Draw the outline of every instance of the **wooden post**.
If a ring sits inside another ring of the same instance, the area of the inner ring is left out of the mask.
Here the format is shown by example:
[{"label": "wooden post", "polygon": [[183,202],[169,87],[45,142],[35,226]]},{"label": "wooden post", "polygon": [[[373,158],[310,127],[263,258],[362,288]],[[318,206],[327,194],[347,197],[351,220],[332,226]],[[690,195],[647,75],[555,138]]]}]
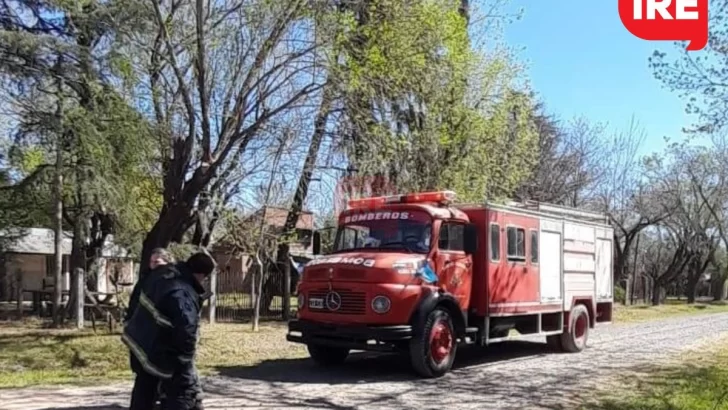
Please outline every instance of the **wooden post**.
[{"label": "wooden post", "polygon": [[74,290],[76,296],[74,310],[75,308],[76,328],[79,329],[83,329],[85,321],[84,320],[85,285],[84,274],[84,270],[80,268],[76,268],[74,274],[76,277],[75,283],[76,287]]},{"label": "wooden post", "polygon": [[22,272],[19,268],[16,273],[17,289],[16,287],[17,297],[17,311],[19,320],[23,320],[23,277]]},{"label": "wooden post", "polygon": [[214,269],[211,275],[210,279],[209,290],[211,293],[208,304],[209,307],[208,312],[208,320],[210,324],[214,324],[216,319],[216,304],[217,282],[217,273],[218,269]]}]

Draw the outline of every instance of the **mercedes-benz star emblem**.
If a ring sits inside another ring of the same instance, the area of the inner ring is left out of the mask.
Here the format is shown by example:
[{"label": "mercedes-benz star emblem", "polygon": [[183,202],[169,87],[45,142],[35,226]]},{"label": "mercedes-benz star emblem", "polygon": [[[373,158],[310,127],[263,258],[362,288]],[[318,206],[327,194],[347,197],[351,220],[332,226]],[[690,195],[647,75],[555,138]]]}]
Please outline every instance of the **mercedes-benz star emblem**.
[{"label": "mercedes-benz star emblem", "polygon": [[328,309],[332,311],[336,311],[340,309],[341,307],[341,296],[336,292],[329,292],[326,296],[325,302]]}]

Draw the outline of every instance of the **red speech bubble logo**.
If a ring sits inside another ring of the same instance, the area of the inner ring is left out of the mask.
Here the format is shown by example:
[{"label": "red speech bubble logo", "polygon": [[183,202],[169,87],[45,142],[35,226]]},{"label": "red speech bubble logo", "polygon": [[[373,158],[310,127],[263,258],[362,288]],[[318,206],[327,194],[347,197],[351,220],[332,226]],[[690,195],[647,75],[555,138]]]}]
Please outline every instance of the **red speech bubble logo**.
[{"label": "red speech bubble logo", "polygon": [[684,40],[691,41],[686,49],[692,51],[704,49],[708,41],[708,0],[618,0],[618,4],[620,19],[627,30],[635,36],[645,40]]}]

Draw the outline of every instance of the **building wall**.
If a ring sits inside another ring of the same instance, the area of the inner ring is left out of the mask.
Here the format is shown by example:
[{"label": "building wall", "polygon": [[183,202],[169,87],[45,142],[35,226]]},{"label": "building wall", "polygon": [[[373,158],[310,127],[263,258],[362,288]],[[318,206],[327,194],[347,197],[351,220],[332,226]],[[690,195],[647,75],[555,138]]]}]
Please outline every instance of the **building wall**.
[{"label": "building wall", "polygon": [[217,293],[235,293],[240,292],[247,293],[250,291],[248,263],[250,258],[247,255],[237,256],[223,249],[212,251],[212,255],[218,264],[217,289]]},{"label": "building wall", "polygon": [[[5,262],[4,270],[5,274],[2,280],[2,284],[11,296],[14,297],[17,290],[17,275],[18,271],[22,271],[22,286],[24,290],[43,290],[45,285],[48,290],[48,285],[52,286],[53,281],[53,277],[48,274],[50,267],[48,263],[47,255],[27,254],[6,254],[4,258]],[[64,272],[64,284],[63,289],[68,290],[70,286],[70,282],[68,272]]]},{"label": "building wall", "polygon": [[114,284],[115,282],[119,291],[123,291],[132,289],[135,282],[137,273],[135,271],[136,264],[132,260],[108,258],[103,261],[103,273],[98,279],[98,286],[99,292],[114,292],[116,288]]},{"label": "building wall", "polygon": [[[23,290],[50,290],[53,286],[53,277],[50,273],[53,265],[48,263],[52,255],[26,254],[5,254],[4,259],[4,275],[0,277],[0,286],[4,288],[2,294],[14,300],[17,290],[17,271],[22,271],[22,284]],[[114,275],[118,274],[120,283],[126,283],[126,286],[121,285],[119,290],[124,290],[125,287],[132,288],[135,278],[133,261],[124,259],[102,259],[99,276],[97,277],[98,291],[105,293],[114,292]],[[70,274],[66,270],[63,275],[63,290],[70,291]],[[67,259],[64,268],[68,266]]]}]

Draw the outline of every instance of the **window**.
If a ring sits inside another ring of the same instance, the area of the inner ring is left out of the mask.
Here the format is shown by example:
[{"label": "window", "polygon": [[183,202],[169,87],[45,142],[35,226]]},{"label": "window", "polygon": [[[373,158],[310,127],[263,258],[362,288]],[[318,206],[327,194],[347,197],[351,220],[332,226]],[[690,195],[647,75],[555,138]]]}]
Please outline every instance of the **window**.
[{"label": "window", "polygon": [[507,227],[507,256],[509,260],[526,260],[525,237],[525,231],[523,228],[513,227]]},{"label": "window", "polygon": [[500,261],[500,226],[497,224],[490,224],[490,257],[492,261]]},{"label": "window", "polygon": [[308,244],[310,244],[312,239],[313,232],[311,230],[305,229],[296,229],[296,240],[301,243]]},{"label": "window", "polygon": [[443,222],[441,226],[438,246],[440,250],[459,251],[464,251],[464,224],[451,222]]},{"label": "window", "polygon": [[539,240],[538,231],[536,230],[531,230],[531,263],[536,264],[539,262]]},{"label": "window", "polygon": [[338,230],[334,246],[334,252],[342,252],[356,249],[369,248],[392,250],[401,249],[417,253],[426,253],[430,250],[431,228],[431,218],[429,214],[418,211],[400,212],[382,212],[357,213],[345,216]]},{"label": "window", "polygon": [[[52,255],[45,255],[45,271],[46,277],[54,277],[55,273],[55,265],[56,267],[55,259],[55,255],[51,254]],[[69,256],[67,255],[63,255],[62,262],[62,272],[64,275],[67,271],[68,273]]]}]

